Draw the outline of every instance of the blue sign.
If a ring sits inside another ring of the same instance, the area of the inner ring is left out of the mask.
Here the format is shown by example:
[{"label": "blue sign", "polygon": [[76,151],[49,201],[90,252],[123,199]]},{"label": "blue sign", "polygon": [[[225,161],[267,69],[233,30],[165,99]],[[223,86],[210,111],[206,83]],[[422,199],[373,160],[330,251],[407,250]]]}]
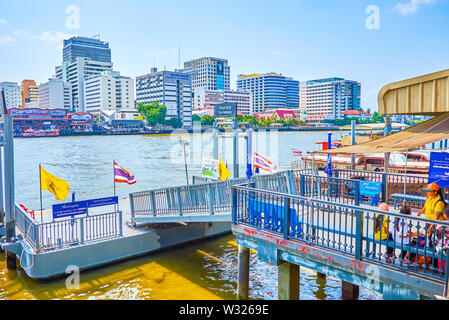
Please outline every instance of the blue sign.
[{"label": "blue sign", "polygon": [[449,187],[449,153],[431,152],[429,170],[428,183],[437,183],[441,187]]},{"label": "blue sign", "polygon": [[52,205],[53,213],[53,217],[54,219],[67,217],[71,217],[79,215],[88,214],[88,208],[91,208],[105,206],[118,204],[118,196],[113,196],[115,197],[110,197],[106,198],[96,199],[81,201],[67,203]]},{"label": "blue sign", "polygon": [[370,196],[372,197],[380,194],[382,185],[380,182],[374,182],[361,180],[360,183],[360,195],[365,196]]},{"label": "blue sign", "polygon": [[214,111],[214,115],[216,118],[225,117],[223,118],[235,117],[237,114],[237,103],[233,102],[235,103],[230,103],[216,104],[215,107]]},{"label": "blue sign", "polygon": [[53,210],[53,217],[54,219],[72,216],[87,214],[88,204],[87,206],[87,201],[79,201],[77,202],[65,203],[61,204],[57,204],[52,206]]},{"label": "blue sign", "polygon": [[113,205],[118,204],[118,196],[113,197],[99,199],[87,200],[88,206],[90,208],[104,206]]}]

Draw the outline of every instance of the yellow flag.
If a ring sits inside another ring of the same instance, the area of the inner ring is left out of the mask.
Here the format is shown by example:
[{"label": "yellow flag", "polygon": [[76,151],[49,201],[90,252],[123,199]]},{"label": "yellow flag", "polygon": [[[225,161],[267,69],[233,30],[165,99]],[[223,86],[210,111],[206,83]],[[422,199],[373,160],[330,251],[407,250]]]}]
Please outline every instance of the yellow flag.
[{"label": "yellow flag", "polygon": [[47,190],[55,195],[55,200],[65,200],[70,188],[70,186],[66,181],[55,176],[45,171],[41,166],[40,170],[41,182],[40,180],[41,186],[41,190]]},{"label": "yellow flag", "polygon": [[220,156],[220,160],[218,165],[217,170],[220,175],[220,180],[227,180],[231,175],[228,170],[221,157]]}]

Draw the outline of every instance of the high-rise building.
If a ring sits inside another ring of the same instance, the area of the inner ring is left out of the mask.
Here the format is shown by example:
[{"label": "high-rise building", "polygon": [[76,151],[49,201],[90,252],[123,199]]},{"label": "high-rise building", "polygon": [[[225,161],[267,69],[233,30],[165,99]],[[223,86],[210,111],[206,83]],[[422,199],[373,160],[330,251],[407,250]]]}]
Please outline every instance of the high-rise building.
[{"label": "high-rise building", "polygon": [[39,108],[44,109],[65,109],[68,111],[72,110],[72,90],[71,84],[57,78],[50,78],[48,82],[42,83],[39,87]]},{"label": "high-rise building", "polygon": [[359,110],[361,107],[361,85],[358,81],[347,80],[340,78],[332,77],[334,78],[328,78],[301,82],[300,89],[300,101],[301,109],[307,113],[307,121],[312,122],[317,122],[325,120],[335,120],[344,118],[343,112],[347,110]]},{"label": "high-rise building", "polygon": [[4,93],[5,100],[7,109],[8,108],[19,108],[21,105],[21,93],[20,86],[15,82],[0,82],[0,88]]},{"label": "high-rise building", "polygon": [[140,103],[149,104],[153,102],[157,102],[167,107],[167,115],[166,120],[170,120],[172,118],[177,118],[181,120],[183,124],[183,127],[192,127],[192,83],[190,74],[183,73],[179,72],[163,71],[158,72],[156,68],[152,68],[151,73],[137,77],[136,80],[136,103]]},{"label": "high-rise building", "polygon": [[237,85],[237,89],[251,92],[252,96],[252,103],[253,113],[259,113],[268,112],[272,109],[285,108],[290,108],[295,109],[299,108],[299,81],[294,80],[281,74],[271,73],[265,74],[238,75]]},{"label": "high-rise building", "polygon": [[56,77],[72,85],[72,100],[73,111],[80,112],[85,112],[84,99],[84,83],[85,79],[100,74],[105,71],[112,71],[113,67],[113,63],[107,62],[95,61],[88,58],[77,57],[73,62],[63,62],[62,66],[56,67]]},{"label": "high-rise building", "polygon": [[27,104],[37,101],[38,101],[39,95],[39,89],[34,80],[23,80],[21,83],[22,106],[23,108],[27,107]]},{"label": "high-rise building", "polygon": [[227,59],[223,59],[210,57],[204,57],[202,58],[196,59],[184,62],[184,69],[180,70],[180,71],[191,75],[192,82],[192,86],[194,93],[199,89],[218,90],[230,90],[230,67]]},{"label": "high-rise building", "polygon": [[109,47],[109,43],[94,38],[80,37],[73,37],[67,40],[64,40],[63,45],[63,62],[74,62],[78,57],[85,58],[89,58],[90,60],[111,63],[111,50]]},{"label": "high-rise building", "polygon": [[113,67],[111,60],[111,50],[108,43],[94,38],[80,37],[73,37],[67,40],[64,40],[63,57],[62,65],[56,67],[56,77],[72,85],[72,111],[81,112],[85,112],[84,101],[84,80],[89,77],[100,74],[105,71],[112,71]]},{"label": "high-rise building", "polygon": [[194,98],[194,110],[206,108],[214,108],[216,104],[231,103],[237,103],[237,111],[239,111],[245,115],[252,115],[252,108],[251,93],[246,91],[228,90],[213,90],[199,89],[196,94]]},{"label": "high-rise building", "polygon": [[134,80],[128,77],[121,76],[119,72],[109,71],[105,71],[98,75],[95,75],[85,79],[84,90],[85,111],[91,113],[98,114],[102,111],[107,110],[118,111],[135,109],[134,98]]}]

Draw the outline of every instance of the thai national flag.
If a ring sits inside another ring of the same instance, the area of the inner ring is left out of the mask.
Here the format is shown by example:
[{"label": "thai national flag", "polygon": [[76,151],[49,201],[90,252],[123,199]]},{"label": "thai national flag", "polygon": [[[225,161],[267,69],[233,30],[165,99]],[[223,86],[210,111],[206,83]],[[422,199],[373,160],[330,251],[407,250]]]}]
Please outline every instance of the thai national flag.
[{"label": "thai national flag", "polygon": [[338,145],[333,143],[331,143],[331,148],[338,148]]},{"label": "thai national flag", "polygon": [[136,181],[133,175],[132,177],[129,172],[128,172],[117,164],[118,163],[114,162],[114,168],[115,182],[120,183],[134,184],[137,182]]},{"label": "thai national flag", "polygon": [[254,164],[254,167],[271,173],[272,171],[272,167],[271,169],[272,163],[272,162],[258,153],[254,152],[254,156],[253,160]]},{"label": "thai national flag", "polygon": [[295,156],[302,156],[302,152],[296,149],[292,149],[294,157]]}]

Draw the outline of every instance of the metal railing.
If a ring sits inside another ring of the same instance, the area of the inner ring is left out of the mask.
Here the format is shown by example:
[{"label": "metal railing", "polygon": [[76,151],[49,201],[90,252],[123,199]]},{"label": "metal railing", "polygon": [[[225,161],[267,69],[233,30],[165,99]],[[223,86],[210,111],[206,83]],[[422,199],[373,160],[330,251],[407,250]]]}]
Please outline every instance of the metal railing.
[{"label": "metal railing", "polygon": [[268,175],[260,175],[254,176],[249,180],[246,178],[242,178],[183,186],[166,188],[140,192],[130,194],[131,216],[132,221],[140,217],[181,216],[191,214],[211,215],[223,213],[231,211],[231,186],[248,182],[254,183],[256,187],[268,190],[284,192],[289,192],[294,189],[292,174],[311,173],[310,169],[305,170],[290,170]]},{"label": "metal railing", "polygon": [[[447,280],[448,270],[448,259],[447,250],[444,246],[449,240],[449,223],[442,221],[433,221],[397,213],[380,211],[373,207],[341,203],[294,195],[257,189],[241,185],[233,187],[233,205],[232,220],[234,225],[244,225],[280,235],[287,239],[295,240],[323,247],[347,254],[358,260],[368,260],[441,280]],[[431,233],[429,230],[432,223],[436,224]]]},{"label": "metal railing", "polygon": [[[394,202],[393,194],[406,194],[412,196],[424,196],[423,187],[427,186],[428,179],[428,175],[410,175],[367,171],[343,169],[334,169],[334,176],[339,178],[348,179],[364,180],[382,183],[382,201],[391,204],[395,203]],[[408,205],[415,207],[423,207],[421,202],[408,201]]]},{"label": "metal railing", "polygon": [[122,236],[123,232],[122,213],[121,211],[62,220],[43,223],[39,223],[31,218],[23,209],[16,205],[16,225],[19,232],[27,243],[34,249],[44,251],[59,249],[76,245],[92,243],[93,242],[106,240]]}]

